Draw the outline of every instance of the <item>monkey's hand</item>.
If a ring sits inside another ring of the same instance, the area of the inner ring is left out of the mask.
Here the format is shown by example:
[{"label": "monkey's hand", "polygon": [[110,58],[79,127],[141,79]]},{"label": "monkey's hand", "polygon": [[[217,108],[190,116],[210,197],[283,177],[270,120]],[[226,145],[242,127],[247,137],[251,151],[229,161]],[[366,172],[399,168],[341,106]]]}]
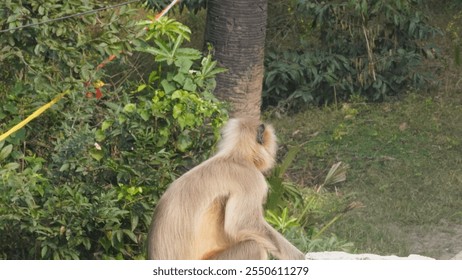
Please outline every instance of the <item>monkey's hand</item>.
[{"label": "monkey's hand", "polygon": [[281,245],[281,249],[279,257],[280,259],[293,260],[305,260],[306,258],[304,253],[303,253],[294,246],[287,241],[285,240],[287,243],[282,246]]},{"label": "monkey's hand", "polygon": [[306,258],[304,253],[299,250],[286,239],[283,235],[278,232],[268,224],[266,222],[266,228],[272,242],[276,250],[270,250],[270,253],[277,258],[281,260],[305,260]]},{"label": "monkey's hand", "polygon": [[290,260],[305,260],[306,258],[305,254],[300,251],[297,248],[296,250],[289,252],[288,256],[287,254],[287,259]]}]

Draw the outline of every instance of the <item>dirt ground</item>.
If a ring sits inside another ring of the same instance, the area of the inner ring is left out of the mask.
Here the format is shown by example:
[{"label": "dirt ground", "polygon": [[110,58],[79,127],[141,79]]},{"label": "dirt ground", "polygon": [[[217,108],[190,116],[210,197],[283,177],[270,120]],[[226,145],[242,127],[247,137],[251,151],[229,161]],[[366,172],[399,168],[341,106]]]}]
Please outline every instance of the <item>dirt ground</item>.
[{"label": "dirt ground", "polygon": [[410,251],[414,254],[423,255],[438,259],[445,260],[451,259],[460,252],[462,252],[462,224],[451,224],[446,222],[442,222],[436,227],[430,228],[427,226],[414,226],[403,229],[403,235],[410,247]]}]

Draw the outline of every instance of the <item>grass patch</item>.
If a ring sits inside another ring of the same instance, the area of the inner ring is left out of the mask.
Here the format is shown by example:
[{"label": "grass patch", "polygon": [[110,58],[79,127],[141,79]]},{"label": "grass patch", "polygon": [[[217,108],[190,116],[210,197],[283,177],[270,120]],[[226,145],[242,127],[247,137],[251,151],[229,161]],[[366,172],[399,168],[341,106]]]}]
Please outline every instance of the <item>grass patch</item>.
[{"label": "grass patch", "polygon": [[[335,162],[342,161],[350,165],[346,182],[337,190],[346,195],[352,196],[365,206],[348,213],[329,230],[340,238],[352,241],[359,252],[405,255],[412,253],[426,253],[433,257],[442,257],[444,248],[437,248],[439,244],[423,244],[417,247],[419,236],[437,228],[446,231],[450,230],[452,224],[462,224],[462,109],[462,101],[459,94],[455,92],[451,94],[439,95],[430,95],[411,93],[403,100],[378,104],[367,104],[359,102],[345,105],[337,110],[330,108],[319,109],[315,108],[293,116],[272,120],[284,145],[301,145],[302,149],[289,172],[291,179],[302,185],[313,186],[322,182],[329,167]],[[453,246],[462,250],[462,240]]]}]

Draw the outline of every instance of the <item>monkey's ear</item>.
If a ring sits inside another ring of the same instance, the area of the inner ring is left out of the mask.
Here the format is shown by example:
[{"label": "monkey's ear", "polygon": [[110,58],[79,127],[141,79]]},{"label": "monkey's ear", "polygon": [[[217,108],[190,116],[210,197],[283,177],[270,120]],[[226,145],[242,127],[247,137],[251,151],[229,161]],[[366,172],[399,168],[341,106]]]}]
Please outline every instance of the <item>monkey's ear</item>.
[{"label": "monkey's ear", "polygon": [[260,124],[257,129],[257,135],[256,139],[257,143],[260,143],[258,144],[263,145],[264,141],[263,137],[265,130],[265,126],[264,124]]}]

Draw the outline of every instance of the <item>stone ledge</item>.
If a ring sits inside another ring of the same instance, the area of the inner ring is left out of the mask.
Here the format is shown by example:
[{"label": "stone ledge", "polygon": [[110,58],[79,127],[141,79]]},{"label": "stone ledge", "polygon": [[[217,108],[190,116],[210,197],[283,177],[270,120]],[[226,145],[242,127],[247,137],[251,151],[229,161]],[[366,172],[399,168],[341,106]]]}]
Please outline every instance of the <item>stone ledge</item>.
[{"label": "stone ledge", "polygon": [[455,256],[451,259],[453,260],[462,260],[462,251],[460,252]]},{"label": "stone ledge", "polygon": [[[352,254],[344,252],[338,251],[333,251],[329,252],[314,252],[306,254],[306,259],[311,260],[435,260],[434,258],[418,255],[412,254],[407,257],[400,257],[393,255],[388,256],[384,256],[372,254]],[[462,251],[461,256],[462,258]]]}]

